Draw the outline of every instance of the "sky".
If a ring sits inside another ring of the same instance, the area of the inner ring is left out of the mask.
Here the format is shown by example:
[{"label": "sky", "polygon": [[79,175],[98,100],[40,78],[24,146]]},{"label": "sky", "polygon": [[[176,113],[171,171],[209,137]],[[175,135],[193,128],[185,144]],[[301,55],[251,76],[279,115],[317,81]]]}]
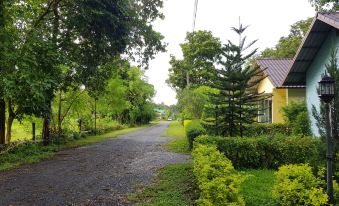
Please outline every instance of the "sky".
[{"label": "sky", "polygon": [[[307,0],[199,0],[197,13],[195,30],[205,30],[212,31],[213,35],[220,38],[222,42],[230,41],[237,42],[238,37],[229,28],[236,27],[239,23],[239,16],[243,25],[250,25],[245,34],[249,40],[258,40],[254,47],[259,48],[259,51],[263,50],[268,47],[274,47],[281,37],[289,34],[290,25],[300,20],[315,16],[315,11]],[[155,59],[150,62],[150,68],[145,73],[150,83],[154,85],[157,93],[153,100],[157,103],[164,103],[168,105],[176,104],[176,94],[174,90],[168,86],[165,82],[168,76],[170,54],[182,59],[182,54],[180,46],[185,40],[186,33],[192,31],[193,23],[194,0],[164,0],[164,6],[162,10],[165,16],[165,20],[158,20],[153,24],[155,30],[161,33],[165,37],[164,41],[168,44],[167,48],[167,52],[156,54]]]}]

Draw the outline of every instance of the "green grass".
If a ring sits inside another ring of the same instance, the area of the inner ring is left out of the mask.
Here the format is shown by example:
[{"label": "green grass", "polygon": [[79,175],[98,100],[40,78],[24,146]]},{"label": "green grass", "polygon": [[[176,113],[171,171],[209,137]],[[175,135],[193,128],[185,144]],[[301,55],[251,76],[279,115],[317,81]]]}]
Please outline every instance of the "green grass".
[{"label": "green grass", "polygon": [[190,153],[188,141],[185,134],[184,127],[179,123],[181,122],[174,121],[176,122],[171,122],[169,126],[165,132],[162,136],[173,137],[169,142],[165,144],[165,148],[169,150],[170,151],[178,153]]},{"label": "green grass", "polygon": [[161,169],[154,184],[142,191],[130,197],[129,199],[137,204],[135,205],[144,206],[186,206],[193,205],[194,201],[197,197],[197,188],[195,184],[195,179],[193,173],[192,163],[180,163],[168,165]]},{"label": "green grass", "polygon": [[248,178],[242,183],[241,188],[241,195],[243,196],[246,203],[246,206],[269,206],[274,205],[274,203],[272,197],[272,189],[274,182],[274,171],[272,170],[244,170],[246,171],[241,171],[241,175],[242,174]]},{"label": "green grass", "polygon": [[149,126],[154,125],[155,124],[150,124],[140,127],[128,128],[107,133],[99,135],[89,136],[84,138],[76,139],[78,140],[73,140],[61,145],[51,144],[47,146],[43,146],[40,144],[35,144],[31,143],[25,144],[20,145],[8,152],[0,155],[0,171],[11,169],[24,164],[28,164],[35,163],[52,156],[57,152],[64,149],[72,148],[86,145],[98,142],[109,138],[113,138],[119,135],[125,134],[139,130]]}]

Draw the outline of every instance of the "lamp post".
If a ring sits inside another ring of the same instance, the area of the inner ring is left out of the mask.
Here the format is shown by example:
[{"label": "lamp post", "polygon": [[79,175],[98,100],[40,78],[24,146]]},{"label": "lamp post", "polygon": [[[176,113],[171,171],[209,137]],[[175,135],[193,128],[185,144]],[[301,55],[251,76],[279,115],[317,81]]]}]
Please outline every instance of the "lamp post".
[{"label": "lamp post", "polygon": [[333,178],[332,180],[333,172],[333,144],[331,132],[330,111],[329,105],[333,98],[334,98],[335,86],[335,81],[332,77],[328,76],[326,72],[325,71],[325,75],[324,75],[319,83],[320,92],[319,96],[321,100],[325,103],[326,127],[326,138],[327,150],[326,154],[327,162],[327,174],[326,178],[327,182],[327,193],[329,197],[329,203],[332,204],[334,203],[333,188]]}]

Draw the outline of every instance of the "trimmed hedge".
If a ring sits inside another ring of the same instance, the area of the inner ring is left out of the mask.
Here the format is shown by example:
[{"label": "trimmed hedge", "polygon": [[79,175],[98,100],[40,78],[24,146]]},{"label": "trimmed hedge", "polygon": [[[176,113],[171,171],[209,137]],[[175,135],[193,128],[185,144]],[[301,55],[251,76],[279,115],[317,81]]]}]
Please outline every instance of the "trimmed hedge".
[{"label": "trimmed hedge", "polygon": [[225,156],[231,160],[235,168],[266,168],[275,169],[282,165],[287,164],[310,163],[314,163],[318,160],[320,148],[322,148],[323,144],[320,140],[309,137],[281,137],[283,136],[269,137],[243,138],[237,137],[224,137],[202,136],[196,139],[196,143],[207,144],[215,144],[219,150],[225,154]]},{"label": "trimmed hedge", "polygon": [[270,136],[278,134],[291,135],[291,129],[288,124],[282,123],[252,123],[254,124],[245,125],[244,134],[244,136],[251,137],[257,136],[268,135]]},{"label": "trimmed hedge", "polygon": [[200,190],[200,196],[198,200],[197,199],[197,204],[201,206],[211,206],[215,205],[222,206],[231,206],[229,205],[240,206],[245,205],[244,201],[240,195],[239,192],[240,185],[243,179],[232,166],[232,162],[228,159],[221,153],[217,150],[216,146],[210,145],[203,145],[199,144],[201,145],[196,145],[192,153],[193,159],[193,172],[196,177],[198,182],[198,186]]},{"label": "trimmed hedge", "polygon": [[186,137],[188,138],[189,148],[192,149],[193,147],[193,143],[195,138],[206,133],[205,129],[204,129],[199,120],[191,120],[190,122],[186,123],[184,129],[185,127]]}]

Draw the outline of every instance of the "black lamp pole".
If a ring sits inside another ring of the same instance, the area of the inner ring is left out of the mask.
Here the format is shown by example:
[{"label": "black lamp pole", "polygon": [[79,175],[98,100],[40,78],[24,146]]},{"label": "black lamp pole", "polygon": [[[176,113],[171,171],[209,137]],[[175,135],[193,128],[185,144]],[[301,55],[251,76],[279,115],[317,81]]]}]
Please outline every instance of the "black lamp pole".
[{"label": "black lamp pole", "polygon": [[325,75],[323,76],[321,81],[319,82],[320,92],[319,96],[321,100],[325,103],[326,123],[326,138],[327,150],[326,154],[327,162],[327,173],[326,177],[327,183],[327,193],[329,197],[329,202],[330,204],[334,204],[333,186],[333,143],[331,131],[330,110],[330,103],[334,97],[334,89],[335,81],[332,77],[328,76],[326,72],[325,71]]}]

